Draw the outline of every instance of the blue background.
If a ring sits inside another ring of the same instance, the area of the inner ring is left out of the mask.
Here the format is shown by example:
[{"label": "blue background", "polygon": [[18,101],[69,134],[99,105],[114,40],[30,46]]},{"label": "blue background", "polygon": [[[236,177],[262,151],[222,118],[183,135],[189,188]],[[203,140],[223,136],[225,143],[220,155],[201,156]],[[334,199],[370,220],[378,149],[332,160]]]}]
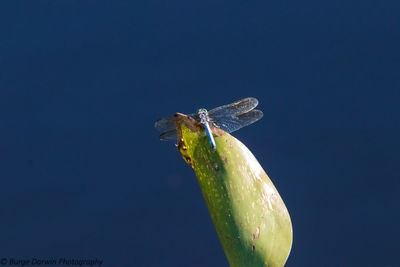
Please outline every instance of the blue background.
[{"label": "blue background", "polygon": [[200,107],[211,108],[249,96],[257,97],[265,115],[261,121],[234,133],[255,155],[278,189],[291,215],[294,234],[294,242],[287,266],[398,266],[400,214],[398,210],[400,187],[399,172],[400,98],[400,5],[398,1],[174,1],[6,1],[0,5],[0,256],[21,258],[44,257],[102,258],[105,266],[228,266],[193,171],[182,159],[172,143],[160,143],[153,124],[156,119],[179,112],[190,113]]}]

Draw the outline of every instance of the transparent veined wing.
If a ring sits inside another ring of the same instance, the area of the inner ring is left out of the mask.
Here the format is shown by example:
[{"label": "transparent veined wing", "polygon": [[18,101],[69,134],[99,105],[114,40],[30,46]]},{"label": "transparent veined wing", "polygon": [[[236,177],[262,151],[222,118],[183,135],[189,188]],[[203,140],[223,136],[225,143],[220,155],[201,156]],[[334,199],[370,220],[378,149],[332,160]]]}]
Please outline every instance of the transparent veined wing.
[{"label": "transparent veined wing", "polygon": [[160,140],[163,141],[173,141],[177,140],[177,131],[175,130],[171,130],[166,132],[165,132],[160,135]]},{"label": "transparent veined wing", "polygon": [[[177,135],[175,122],[175,118],[174,117],[170,117],[168,118],[162,118],[156,121],[154,126],[159,132],[163,132],[160,135],[160,140],[163,141],[172,141],[177,139]],[[193,113],[188,115],[189,116],[197,120],[198,120],[198,118],[197,114]]]},{"label": "transparent veined wing", "polygon": [[248,97],[237,101],[233,103],[221,106],[211,110],[208,112],[208,116],[217,118],[224,117],[235,116],[248,112],[252,110],[258,105],[258,101],[257,99],[252,97]]},{"label": "transparent veined wing", "polygon": [[[162,118],[156,121],[154,127],[160,132],[165,132],[173,130],[177,127],[175,125],[175,121],[174,117],[169,117],[167,118]],[[189,116],[197,120],[198,120],[197,114],[193,113],[192,114],[188,114],[188,116]]]},{"label": "transparent veined wing", "polygon": [[169,117],[171,118],[162,118],[156,121],[154,126],[157,130],[161,132],[166,132],[175,129],[175,121],[174,117]]},{"label": "transparent veined wing", "polygon": [[217,127],[229,133],[231,133],[255,122],[263,117],[263,112],[259,110],[251,110],[251,111],[235,116],[227,116],[215,118],[212,119],[213,124]]}]

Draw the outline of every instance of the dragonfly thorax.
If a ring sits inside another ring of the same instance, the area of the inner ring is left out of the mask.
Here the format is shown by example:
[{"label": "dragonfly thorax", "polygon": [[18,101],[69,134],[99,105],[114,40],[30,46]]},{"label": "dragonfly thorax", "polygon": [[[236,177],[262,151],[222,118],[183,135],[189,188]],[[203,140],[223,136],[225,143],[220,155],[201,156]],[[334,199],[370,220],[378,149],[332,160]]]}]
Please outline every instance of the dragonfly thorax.
[{"label": "dragonfly thorax", "polygon": [[203,124],[207,123],[208,121],[209,123],[208,111],[206,109],[202,108],[198,110],[197,113],[200,119],[200,122]]}]

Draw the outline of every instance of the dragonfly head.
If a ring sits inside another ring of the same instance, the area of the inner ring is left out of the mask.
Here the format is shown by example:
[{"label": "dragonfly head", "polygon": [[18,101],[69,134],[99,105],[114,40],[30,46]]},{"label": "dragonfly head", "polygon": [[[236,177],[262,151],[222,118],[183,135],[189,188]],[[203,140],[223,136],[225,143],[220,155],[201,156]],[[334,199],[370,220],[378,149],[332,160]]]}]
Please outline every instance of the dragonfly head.
[{"label": "dragonfly head", "polygon": [[207,114],[208,111],[206,110],[207,109],[201,108],[197,110],[198,115],[203,114]]},{"label": "dragonfly head", "polygon": [[208,115],[208,113],[206,109],[202,108],[200,109],[198,109],[197,113],[200,119],[200,122],[204,124],[208,122],[209,120],[207,113]]}]

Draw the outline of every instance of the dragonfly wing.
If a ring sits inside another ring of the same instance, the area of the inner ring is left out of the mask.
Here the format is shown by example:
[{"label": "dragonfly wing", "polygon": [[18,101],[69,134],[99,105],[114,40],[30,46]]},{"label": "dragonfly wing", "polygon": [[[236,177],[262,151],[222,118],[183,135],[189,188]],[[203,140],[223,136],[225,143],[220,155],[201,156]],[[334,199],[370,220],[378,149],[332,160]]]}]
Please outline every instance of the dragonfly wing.
[{"label": "dragonfly wing", "polygon": [[[174,117],[170,117],[168,118],[162,118],[156,121],[154,126],[158,131],[163,132],[167,132],[176,129],[175,120],[175,118]],[[197,116],[198,115],[194,113],[187,115],[189,116],[197,120],[198,120]]]},{"label": "dragonfly wing", "polygon": [[177,134],[176,130],[173,130],[165,132],[160,135],[160,140],[163,141],[176,141],[177,139]]},{"label": "dragonfly wing", "polygon": [[248,112],[252,110],[258,105],[258,101],[257,99],[252,97],[248,97],[227,105],[224,105],[216,108],[209,111],[208,114],[211,117],[216,117],[214,118],[238,115]]},{"label": "dragonfly wing", "polygon": [[219,128],[229,133],[233,132],[240,129],[241,128],[251,124],[255,122],[263,117],[263,112],[259,110],[250,110],[252,111],[235,116],[228,116],[220,117],[217,119],[213,120],[214,125]]},{"label": "dragonfly wing", "polygon": [[[160,136],[160,140],[163,141],[176,141],[177,139],[177,134],[175,122],[175,118],[173,117],[169,117],[171,118],[164,118],[157,120],[154,126],[159,131],[163,133]],[[198,115],[194,113],[187,115],[189,116],[197,120],[198,120]]]},{"label": "dragonfly wing", "polygon": [[167,132],[172,130],[175,129],[175,119],[172,117],[168,118],[162,118],[156,121],[154,126],[158,131],[163,132]]}]

